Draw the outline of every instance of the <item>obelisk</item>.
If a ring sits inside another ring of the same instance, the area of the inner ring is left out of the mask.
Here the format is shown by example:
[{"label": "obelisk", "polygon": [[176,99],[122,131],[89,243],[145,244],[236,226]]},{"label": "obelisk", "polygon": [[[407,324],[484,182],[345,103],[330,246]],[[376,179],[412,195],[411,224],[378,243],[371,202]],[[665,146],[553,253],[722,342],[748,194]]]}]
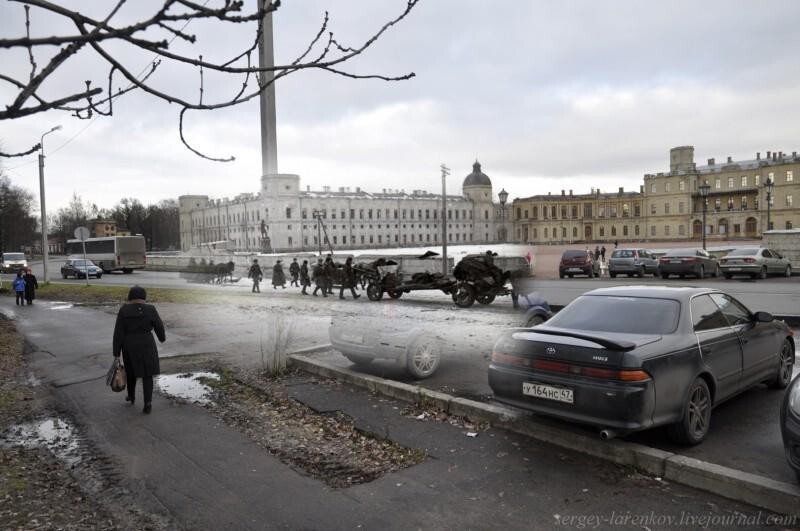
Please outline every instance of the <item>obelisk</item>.
[{"label": "obelisk", "polygon": [[[274,77],[274,71],[262,72],[260,76],[261,86],[269,84],[260,96],[261,140],[262,160],[262,176],[278,174],[277,157],[276,109]],[[269,68],[274,67],[274,57],[272,11],[264,16],[262,33],[259,46],[259,63],[261,68]],[[263,8],[268,0],[258,0],[259,8]]]}]

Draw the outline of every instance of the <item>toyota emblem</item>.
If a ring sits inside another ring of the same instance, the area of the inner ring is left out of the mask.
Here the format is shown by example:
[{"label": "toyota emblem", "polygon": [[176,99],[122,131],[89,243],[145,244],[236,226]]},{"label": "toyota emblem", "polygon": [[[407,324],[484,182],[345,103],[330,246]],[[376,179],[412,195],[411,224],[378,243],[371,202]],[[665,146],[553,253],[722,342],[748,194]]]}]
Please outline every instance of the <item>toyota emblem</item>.
[{"label": "toyota emblem", "polygon": [[556,354],[556,350],[554,347],[550,346],[551,347],[547,347],[546,352],[547,355],[553,356]]}]

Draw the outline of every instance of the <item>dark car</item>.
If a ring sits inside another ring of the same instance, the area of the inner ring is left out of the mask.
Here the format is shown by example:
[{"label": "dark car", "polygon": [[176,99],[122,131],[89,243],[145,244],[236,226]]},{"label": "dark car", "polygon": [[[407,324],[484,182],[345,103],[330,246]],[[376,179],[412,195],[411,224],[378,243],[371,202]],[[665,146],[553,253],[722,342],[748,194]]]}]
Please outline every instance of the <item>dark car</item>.
[{"label": "dark car", "polygon": [[688,275],[703,279],[709,275],[717,278],[720,274],[720,268],[716,258],[703,249],[691,249],[674,249],[667,252],[660,258],[658,267],[659,273],[663,279],[668,279],[670,275],[678,275],[681,279]]},{"label": "dark car", "polygon": [[788,326],[765,312],[753,313],[732,297],[720,291],[705,288],[632,286],[596,289],[576,299],[548,321],[533,329],[514,329],[504,332],[495,345],[489,370],[489,383],[498,401],[541,413],[597,427],[604,439],[660,425],[668,425],[671,437],[682,444],[697,444],[707,436],[713,407],[748,388],[764,382],[774,388],[784,388],[789,384],[794,360],[794,338]]},{"label": "dark car", "polygon": [[78,259],[74,259],[70,258],[65,261],[61,268],[61,276],[65,279],[71,276],[75,278],[83,278],[94,276],[99,279],[102,278],[103,271],[90,260]]},{"label": "dark car", "polygon": [[575,275],[586,275],[589,277],[598,277],[600,274],[600,265],[599,261],[595,260],[591,251],[587,250],[568,250],[563,253],[559,265],[559,277],[563,279],[566,275],[571,278]]},{"label": "dark car", "polygon": [[794,379],[794,380],[787,391],[784,400],[781,412],[781,428],[786,456],[789,463],[796,473],[798,478],[798,482],[800,482],[800,375]]},{"label": "dark car", "polygon": [[650,274],[657,275],[659,262],[657,257],[649,251],[645,249],[618,249],[614,250],[609,260],[608,268],[610,277],[615,278],[618,274],[635,275],[642,278],[645,274]]}]

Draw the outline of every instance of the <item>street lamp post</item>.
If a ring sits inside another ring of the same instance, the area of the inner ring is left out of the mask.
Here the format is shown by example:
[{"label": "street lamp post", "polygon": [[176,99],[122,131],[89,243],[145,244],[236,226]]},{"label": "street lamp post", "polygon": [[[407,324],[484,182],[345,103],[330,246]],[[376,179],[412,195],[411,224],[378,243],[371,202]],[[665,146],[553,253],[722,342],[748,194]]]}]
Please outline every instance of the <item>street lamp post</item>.
[{"label": "street lamp post", "polygon": [[706,219],[708,203],[708,197],[710,190],[710,186],[707,181],[698,187],[700,195],[702,198],[703,203],[702,206],[703,219],[702,234],[702,241],[703,249],[706,250]]},{"label": "street lamp post", "polygon": [[504,213],[505,209],[505,205],[508,198],[508,194],[503,188],[498,195],[501,206],[501,241],[504,243],[506,239],[505,220],[505,215]]},{"label": "street lamp post", "polygon": [[440,165],[442,185],[442,203],[441,208],[442,240],[442,273],[446,278],[449,273],[447,249],[447,219],[446,186],[446,178],[450,173],[450,169],[444,164]]},{"label": "street lamp post", "polygon": [[764,183],[764,187],[766,192],[767,212],[767,225],[766,230],[771,230],[771,206],[772,198],[774,187],[774,182],[768,177]]},{"label": "street lamp post", "polygon": [[57,125],[52,128],[41,136],[40,142],[39,165],[40,197],[41,215],[42,237],[43,267],[43,276],[44,282],[49,282],[48,269],[48,262],[49,254],[47,228],[46,208],[45,203],[44,172],[44,163],[45,159],[44,150],[44,136],[61,129],[61,125]]}]

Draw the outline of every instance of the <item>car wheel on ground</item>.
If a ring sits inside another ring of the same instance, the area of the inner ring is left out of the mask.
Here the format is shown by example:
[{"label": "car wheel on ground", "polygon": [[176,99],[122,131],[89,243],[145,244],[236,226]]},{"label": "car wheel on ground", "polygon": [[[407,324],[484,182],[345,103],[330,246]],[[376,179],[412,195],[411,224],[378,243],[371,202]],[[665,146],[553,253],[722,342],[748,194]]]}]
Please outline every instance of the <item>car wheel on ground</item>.
[{"label": "car wheel on ground", "polygon": [[698,377],[690,387],[683,408],[681,418],[675,423],[669,426],[669,434],[671,439],[678,443],[688,445],[696,445],[704,440],[709,430],[711,414],[711,395],[707,384],[704,379]]},{"label": "car wheel on ground", "polygon": [[383,291],[380,285],[376,283],[372,282],[367,285],[366,292],[368,297],[372,301],[378,301],[382,299],[383,295]]},{"label": "car wheel on ground", "polygon": [[784,389],[788,386],[792,379],[793,368],[795,356],[794,349],[791,342],[787,339],[785,339],[782,345],[779,357],[779,368],[775,378],[767,382],[768,387],[775,389]]},{"label": "car wheel on ground", "polygon": [[758,277],[759,279],[763,279],[762,280],[767,278],[767,270],[766,266],[762,266],[762,267],[759,272]]},{"label": "car wheel on ground", "polygon": [[526,323],[526,327],[530,328],[531,327],[537,326],[545,322],[545,318],[543,316],[539,315],[533,315]]},{"label": "car wheel on ground", "polygon": [[643,265],[638,272],[637,275],[639,278],[643,278],[645,275],[645,269]]},{"label": "car wheel on ground", "polygon": [[701,265],[698,272],[697,277],[697,278],[702,279],[706,278],[705,277],[705,269],[703,265]]},{"label": "car wheel on ground", "polygon": [[415,341],[408,350],[406,365],[408,371],[415,379],[423,379],[432,375],[437,369],[441,360],[441,348],[435,338],[424,338],[424,337]]},{"label": "car wheel on ground", "polygon": [[784,276],[787,277],[791,277],[792,274],[791,267],[790,265],[787,265],[784,271]]}]

